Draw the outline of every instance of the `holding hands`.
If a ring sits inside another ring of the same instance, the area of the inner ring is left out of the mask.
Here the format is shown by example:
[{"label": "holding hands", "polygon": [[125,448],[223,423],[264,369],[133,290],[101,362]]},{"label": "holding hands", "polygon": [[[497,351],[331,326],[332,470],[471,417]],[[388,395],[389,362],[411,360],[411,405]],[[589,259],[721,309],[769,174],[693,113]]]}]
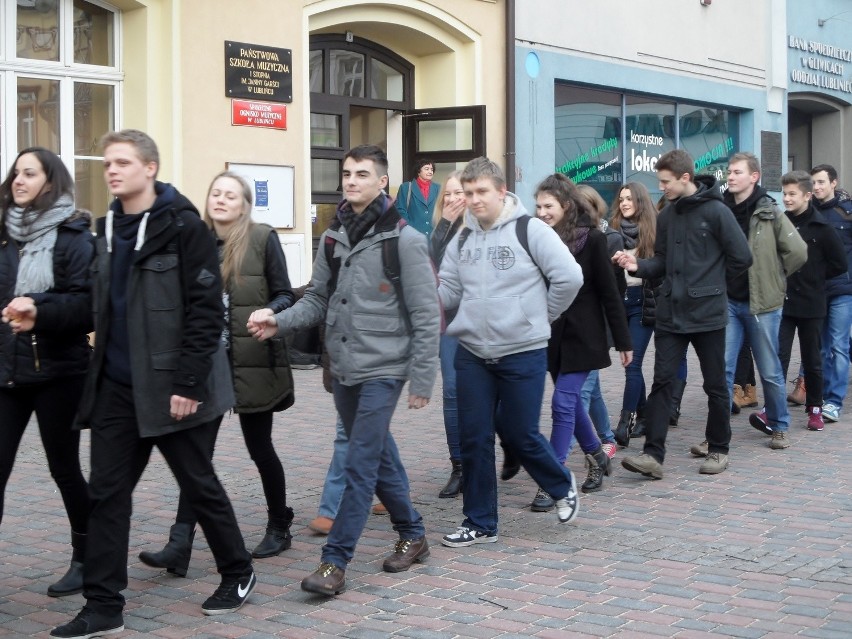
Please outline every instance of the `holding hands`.
[{"label": "holding hands", "polygon": [[13,333],[18,333],[30,331],[34,328],[37,312],[34,300],[29,297],[18,297],[11,300],[7,306],[2,310],[2,322],[9,324]]},{"label": "holding hands", "polygon": [[624,251],[617,251],[612,258],[612,262],[629,272],[634,272],[637,270],[638,266],[636,257]]},{"label": "holding hands", "polygon": [[247,325],[250,334],[257,339],[261,341],[274,337],[277,333],[277,324],[272,310],[268,308],[263,308],[255,311],[250,315]]}]

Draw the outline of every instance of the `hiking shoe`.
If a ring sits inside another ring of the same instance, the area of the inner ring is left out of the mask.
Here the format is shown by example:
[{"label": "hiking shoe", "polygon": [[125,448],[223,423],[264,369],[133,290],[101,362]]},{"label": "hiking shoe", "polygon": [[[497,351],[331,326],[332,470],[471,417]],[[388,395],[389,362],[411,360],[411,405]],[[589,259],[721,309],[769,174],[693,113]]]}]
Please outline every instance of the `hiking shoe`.
[{"label": "hiking shoe", "polygon": [[629,471],[641,474],[654,479],[662,479],[663,475],[662,464],[650,455],[644,453],[637,456],[629,456],[622,459],[622,466]]},{"label": "hiking shoe", "polygon": [[690,453],[696,457],[706,457],[709,451],[708,446],[708,442],[709,441],[705,440],[699,444],[692,445],[690,449]]},{"label": "hiking shoe", "polygon": [[749,417],[749,423],[757,430],[769,436],[771,436],[774,432],[772,428],[769,424],[765,409],[758,412],[751,413]]},{"label": "hiking shoe", "polygon": [[613,459],[617,451],[617,444],[607,442],[602,444],[602,448],[609,459]]},{"label": "hiking shoe", "polygon": [[461,526],[455,532],[444,536],[442,539],[442,544],[449,547],[463,547],[483,543],[493,543],[497,541],[497,534],[489,534]]},{"label": "hiking shoe", "polygon": [[251,570],[239,578],[223,577],[222,581],[214,594],[205,601],[202,606],[202,612],[206,615],[216,615],[234,612],[242,607],[257,584],[255,573]]},{"label": "hiking shoe", "polygon": [[807,407],[808,414],[807,429],[811,431],[822,431],[824,428],[824,424],[822,412],[822,408],[819,406],[811,406]]},{"label": "hiking shoe", "polygon": [[575,519],[579,511],[579,495],[576,489],[576,480],[573,472],[569,470],[570,480],[570,486],[567,495],[563,498],[555,501],[555,503],[558,519],[560,523],[568,523]]},{"label": "hiking shoe", "polygon": [[555,500],[547,493],[543,489],[539,488],[531,504],[530,508],[532,512],[548,512],[554,508]]},{"label": "hiking shoe", "polygon": [[779,450],[788,448],[790,446],[790,442],[786,435],[786,431],[776,431],[772,433],[772,438],[769,445],[771,449]]},{"label": "hiking shoe", "polygon": [[717,474],[723,472],[728,466],[728,455],[717,452],[709,452],[699,469],[699,473],[704,474]]},{"label": "hiking shoe", "polygon": [[419,562],[428,557],[430,554],[428,543],[425,536],[415,539],[400,539],[395,545],[393,553],[384,560],[383,567],[383,571],[394,573],[408,570],[414,562]]},{"label": "hiking shoe", "polygon": [[834,423],[839,421],[839,414],[840,408],[832,403],[827,403],[822,406],[822,414],[823,420],[827,422]]},{"label": "hiking shoe", "polygon": [[345,590],[345,571],[332,563],[322,562],[316,571],[302,580],[300,588],[304,591],[329,596],[337,595]]},{"label": "hiking shoe", "polygon": [[121,613],[110,615],[101,614],[84,606],[74,619],[66,624],[55,628],[50,632],[50,636],[68,639],[87,639],[106,636],[119,633],[125,630]]},{"label": "hiking shoe", "polygon": [[793,384],[793,388],[787,396],[787,401],[792,404],[797,405],[803,405],[806,400],[806,389],[804,377],[800,375],[796,379],[791,381]]}]

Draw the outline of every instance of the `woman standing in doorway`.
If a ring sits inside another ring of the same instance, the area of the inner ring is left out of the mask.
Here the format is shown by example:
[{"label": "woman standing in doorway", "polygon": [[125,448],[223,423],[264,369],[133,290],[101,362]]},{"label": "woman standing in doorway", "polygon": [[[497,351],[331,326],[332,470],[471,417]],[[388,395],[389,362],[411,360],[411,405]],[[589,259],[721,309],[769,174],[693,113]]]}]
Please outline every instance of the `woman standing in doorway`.
[{"label": "woman standing in doorway", "polygon": [[92,330],[90,263],[93,255],[93,237],[90,231],[91,214],[75,210],[73,198],[74,182],[59,156],[41,147],[21,150],[0,189],[0,281],[2,320],[0,327],[0,520],[3,512],[3,497],[20,442],[31,415],[35,412],[51,475],[61,494],[71,527],[72,557],[67,575],[48,588],[48,595],[58,597],[82,592],[89,508],[87,486],[79,463],[79,433],[72,428],[91,352],[86,334]]},{"label": "woman standing in doorway", "polygon": [[429,160],[422,159],[417,161],[414,172],[415,178],[400,185],[395,203],[396,208],[402,217],[414,228],[429,237],[433,228],[433,211],[441,193],[440,186],[432,181],[436,166]]},{"label": "woman standing in doorway", "polygon": [[[249,315],[258,308],[269,308],[275,313],[292,306],[294,299],[284,255],[275,230],[268,226],[251,222],[252,189],[243,177],[227,171],[216,176],[209,187],[204,218],[217,239],[223,284],[223,299],[226,316],[222,338],[229,353],[237,403],[235,407],[248,451],[260,474],[268,510],[266,534],[252,553],[252,557],[263,558],[277,555],[291,547],[293,510],[287,506],[285,474],[272,442],[273,413],[290,407],[294,402],[293,381],[284,340],[257,341],[249,335],[246,325]],[[167,569],[170,573],[185,576],[190,558],[196,521],[191,504],[181,495],[175,524],[171,528],[169,541],[161,552],[140,552],[140,559],[148,565]],[[208,443],[212,458],[215,440]]]}]

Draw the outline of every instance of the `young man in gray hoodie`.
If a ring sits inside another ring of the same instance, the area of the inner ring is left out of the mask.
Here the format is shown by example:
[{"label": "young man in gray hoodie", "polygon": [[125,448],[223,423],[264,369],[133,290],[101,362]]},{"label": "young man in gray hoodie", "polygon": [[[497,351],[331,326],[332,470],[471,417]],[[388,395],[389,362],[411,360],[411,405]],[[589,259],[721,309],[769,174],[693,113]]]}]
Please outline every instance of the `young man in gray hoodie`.
[{"label": "young man in gray hoodie", "polygon": [[[529,215],[517,197],[508,191],[501,168],[483,156],[468,163],[460,177],[468,205],[462,229],[448,245],[441,265],[439,295],[445,309],[459,309],[446,331],[460,340],[455,360],[462,468],[464,520],[456,531],[443,537],[443,545],[457,547],[497,541],[497,492],[494,451],[495,431],[541,488],[555,500],[559,521],[566,524],[577,516],[579,502],[573,473],[558,462],[548,441],[539,431],[539,420],[546,375],[546,346],[551,333],[549,325],[569,307],[582,284],[582,272],[564,242],[543,221],[533,218],[525,220],[528,241],[526,247],[519,237],[518,220]],[[498,403],[500,407],[499,420],[495,419]]]}]

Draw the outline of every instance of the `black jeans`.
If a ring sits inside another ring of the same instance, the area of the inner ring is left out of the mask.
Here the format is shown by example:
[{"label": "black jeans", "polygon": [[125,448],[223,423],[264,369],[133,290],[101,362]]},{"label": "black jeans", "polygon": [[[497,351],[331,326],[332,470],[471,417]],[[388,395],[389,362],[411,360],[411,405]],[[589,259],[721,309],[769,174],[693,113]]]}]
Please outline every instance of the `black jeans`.
[{"label": "black jeans", "polygon": [[728,453],[731,438],[730,421],[730,407],[731,403],[726,380],[725,353],[725,328],[713,331],[685,334],[669,333],[658,328],[655,332],[655,358],[653,387],[646,403],[646,439],[643,451],[663,463],[665,456],[665,446],[672,400],[672,382],[676,379],[679,366],[690,342],[697,355],[704,380],[703,387],[708,399],[708,412],[705,434],[710,452]]},{"label": "black jeans", "polygon": [[72,530],[79,533],[86,533],[89,513],[89,500],[86,482],[81,471],[79,456],[79,432],[72,429],[74,419],[85,380],[85,375],[60,378],[39,384],[0,389],[0,522],[3,514],[5,489],[12,470],[19,445],[31,416],[35,413],[50,472],[61,494]]},{"label": "black jeans", "polygon": [[124,601],[121,591],[127,587],[127,561],[133,490],[154,446],[158,447],[174,475],[182,491],[192,503],[215,559],[218,571],[224,577],[238,577],[251,569],[251,558],[245,547],[231,504],[214,471],[208,450],[208,441],[213,440],[221,418],[203,425],[153,438],[140,438],[131,388],[103,379],[97,405],[92,421],[90,494],[92,503],[86,561],[84,571],[84,593],[89,607],[104,614],[117,614],[123,609]]},{"label": "black jeans", "polygon": [[804,371],[806,392],[806,407],[823,406],[823,391],[824,379],[822,365],[822,332],[825,318],[799,318],[782,315],[779,331],[779,356],[783,372],[786,379],[795,333],[798,328],[801,359]]},{"label": "black jeans", "polygon": [[[257,413],[244,413],[238,415],[246,447],[259,472],[267,504],[270,520],[274,523],[285,527],[293,518],[293,510],[287,507],[285,473],[272,441],[273,411]],[[193,526],[198,522],[191,503],[181,490],[176,519],[176,523],[181,523]],[[209,448],[210,458],[213,459],[216,437],[218,431],[218,427],[206,443]]]}]

